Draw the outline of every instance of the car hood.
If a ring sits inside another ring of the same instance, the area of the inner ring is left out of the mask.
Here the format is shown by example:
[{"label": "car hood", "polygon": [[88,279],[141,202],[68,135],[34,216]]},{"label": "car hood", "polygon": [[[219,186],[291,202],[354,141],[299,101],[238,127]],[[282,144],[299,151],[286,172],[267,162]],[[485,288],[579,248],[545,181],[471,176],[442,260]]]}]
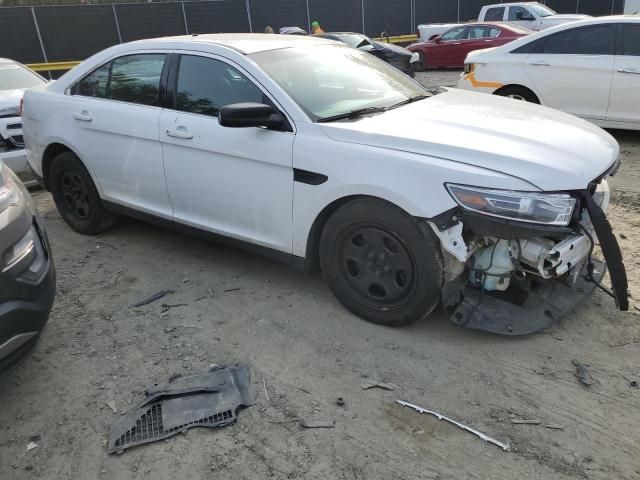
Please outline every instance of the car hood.
[{"label": "car hood", "polygon": [[591,18],[591,16],[582,14],[559,14],[551,16],[544,17],[543,21],[547,22],[551,22],[564,23],[571,21],[576,21]]},{"label": "car hood", "polygon": [[4,90],[0,91],[0,116],[8,115],[14,113],[17,115],[19,112],[20,101],[22,98],[24,93],[24,89],[15,89],[11,90]]},{"label": "car hood", "polygon": [[403,47],[398,46],[394,44],[384,42],[374,41],[374,47],[378,48],[378,49],[387,51],[388,52],[392,52],[395,54],[407,56],[411,56],[412,52]]},{"label": "car hood", "polygon": [[618,159],[619,145],[610,135],[598,127],[576,117],[544,107],[510,99],[472,92],[450,90],[439,95],[382,113],[356,119],[323,124],[324,131],[333,140],[421,154],[485,168],[519,178],[544,191],[580,190],[586,188],[590,182],[606,171]]}]

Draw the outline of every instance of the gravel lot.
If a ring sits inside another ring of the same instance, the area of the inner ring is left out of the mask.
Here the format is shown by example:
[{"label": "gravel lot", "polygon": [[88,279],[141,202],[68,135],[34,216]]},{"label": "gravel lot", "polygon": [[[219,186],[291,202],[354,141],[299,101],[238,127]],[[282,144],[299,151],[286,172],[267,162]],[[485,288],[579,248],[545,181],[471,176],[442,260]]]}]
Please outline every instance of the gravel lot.
[{"label": "gravel lot", "polygon": [[[611,300],[599,291],[562,323],[544,333],[523,338],[504,338],[457,328],[440,314],[410,328],[390,329],[369,324],[349,314],[334,299],[320,277],[298,273],[266,259],[127,219],[98,238],[77,235],[62,222],[48,193],[40,191],[33,194],[47,224],[57,267],[59,284],[57,300],[48,326],[33,355],[2,379],[0,395],[0,476],[4,479],[257,479],[272,478],[337,479],[640,479],[640,391],[630,384],[640,380],[640,256],[640,133],[612,132],[621,143],[624,164],[618,177],[610,217],[619,236],[631,282],[632,313],[617,312]],[[209,364],[250,363],[257,405],[240,412],[238,423],[218,430],[194,429],[187,434],[110,456],[105,450],[110,426],[120,413],[141,400],[145,386],[173,375],[205,370]],[[508,453],[455,427],[394,404],[398,398],[442,412],[513,446]],[[459,72],[420,73],[420,80],[431,85],[454,85]],[[330,419],[337,421],[334,429],[303,430],[292,418]],[[573,358],[590,366],[594,384],[587,389],[575,379]],[[359,388],[365,377],[396,383],[396,391]],[[129,306],[164,288],[176,292],[140,309]],[[540,420],[540,425],[512,423],[520,419]],[[163,304],[186,304],[164,311]],[[345,398],[345,406],[336,405],[337,396]],[[26,450],[32,440],[39,447]]]}]

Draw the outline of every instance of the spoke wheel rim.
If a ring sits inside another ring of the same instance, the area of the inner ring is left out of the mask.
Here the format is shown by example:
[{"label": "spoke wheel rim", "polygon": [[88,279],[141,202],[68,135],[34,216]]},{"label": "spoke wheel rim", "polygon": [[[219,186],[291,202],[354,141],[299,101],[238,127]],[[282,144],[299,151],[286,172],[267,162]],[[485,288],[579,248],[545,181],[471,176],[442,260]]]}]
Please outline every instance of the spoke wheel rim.
[{"label": "spoke wheel rim", "polygon": [[518,94],[511,94],[506,97],[509,98],[520,101],[526,101],[526,100],[522,95]]},{"label": "spoke wheel rim", "polygon": [[75,217],[82,220],[86,220],[90,217],[91,213],[89,198],[85,182],[80,175],[72,171],[64,171],[60,178],[60,189],[62,200],[66,210]]},{"label": "spoke wheel rim", "polygon": [[385,311],[401,308],[411,299],[416,288],[417,267],[415,258],[402,240],[394,233],[382,226],[371,224],[359,224],[346,229],[338,238],[337,245],[336,266],[346,290],[353,299],[370,308]]}]

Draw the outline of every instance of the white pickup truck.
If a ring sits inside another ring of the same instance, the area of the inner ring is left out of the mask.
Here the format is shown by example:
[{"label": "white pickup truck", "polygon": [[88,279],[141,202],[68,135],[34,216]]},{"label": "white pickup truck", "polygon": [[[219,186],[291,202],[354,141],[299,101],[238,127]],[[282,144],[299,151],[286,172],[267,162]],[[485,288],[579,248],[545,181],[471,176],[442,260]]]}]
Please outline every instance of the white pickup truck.
[{"label": "white pickup truck", "polygon": [[484,6],[481,10],[477,22],[507,22],[538,31],[561,24],[589,18],[589,15],[573,14],[558,14],[548,7],[537,2],[516,2],[512,3],[504,3]]}]

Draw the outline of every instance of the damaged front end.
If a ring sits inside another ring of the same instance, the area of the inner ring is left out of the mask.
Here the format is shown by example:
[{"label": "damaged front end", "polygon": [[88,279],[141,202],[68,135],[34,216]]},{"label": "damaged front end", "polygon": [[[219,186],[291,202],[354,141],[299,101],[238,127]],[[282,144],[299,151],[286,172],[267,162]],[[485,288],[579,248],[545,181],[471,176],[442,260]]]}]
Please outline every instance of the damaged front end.
[{"label": "damaged front end", "polygon": [[[565,316],[598,287],[613,296],[620,311],[628,309],[626,273],[619,247],[605,214],[610,196],[607,179],[613,170],[592,182],[586,191],[558,193],[515,192],[447,184],[448,191],[460,206],[431,220],[431,225],[440,238],[445,262],[445,283],[442,296],[443,305],[453,323],[465,327],[506,335],[524,335],[539,331]],[[608,268],[613,291],[608,290],[600,284]],[[604,261],[593,256],[597,242],[600,246]]]}]

